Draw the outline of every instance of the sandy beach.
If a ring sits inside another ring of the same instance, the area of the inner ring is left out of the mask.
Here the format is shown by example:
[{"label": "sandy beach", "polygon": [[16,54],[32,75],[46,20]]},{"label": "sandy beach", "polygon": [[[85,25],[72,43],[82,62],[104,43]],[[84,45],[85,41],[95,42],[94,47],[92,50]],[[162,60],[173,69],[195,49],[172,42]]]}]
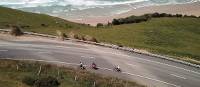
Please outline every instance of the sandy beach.
[{"label": "sandy beach", "polygon": [[76,20],[70,19],[70,21],[81,23],[90,24],[94,26],[98,23],[106,23],[113,21],[111,20],[115,18],[119,18],[126,17],[132,15],[140,15],[148,13],[152,13],[156,12],[163,13],[178,14],[182,14],[193,15],[200,16],[200,2],[194,2],[196,3],[181,4],[171,5],[155,6],[144,7],[140,8],[134,9],[126,13],[115,15],[103,17],[87,18],[79,20]]}]

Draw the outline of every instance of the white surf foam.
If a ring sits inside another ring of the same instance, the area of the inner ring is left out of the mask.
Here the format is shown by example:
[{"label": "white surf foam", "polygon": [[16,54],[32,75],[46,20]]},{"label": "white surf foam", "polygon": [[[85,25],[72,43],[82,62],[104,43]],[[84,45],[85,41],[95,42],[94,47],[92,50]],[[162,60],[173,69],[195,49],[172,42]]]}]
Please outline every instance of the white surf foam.
[{"label": "white surf foam", "polygon": [[[8,7],[20,9],[27,11],[35,12],[39,13],[43,13],[53,15],[58,15],[62,14],[73,15],[73,13],[71,14],[70,12],[74,11],[78,11],[88,9],[94,9],[90,11],[94,11],[95,8],[101,8],[101,12],[103,8],[104,9],[106,9],[108,11],[101,14],[103,15],[108,14],[108,15],[121,14],[129,11],[132,9],[136,9],[142,7],[156,5],[176,4],[190,3],[200,1],[200,0],[161,0],[0,0],[0,5],[2,5]],[[119,7],[118,5],[126,5],[128,6],[124,8],[123,6]],[[94,13],[90,12],[89,12],[91,16]],[[31,8],[36,8],[34,10]],[[113,9],[111,10],[108,9]],[[35,7],[39,7],[37,8]],[[97,16],[96,14],[95,16]],[[42,8],[44,9],[41,9]]]},{"label": "white surf foam", "polygon": [[[115,5],[128,4],[132,4],[140,2],[163,2],[163,0],[156,0],[158,1],[152,0],[0,0],[0,5],[4,5],[9,7],[18,8],[30,7],[47,6],[56,6],[54,5],[61,6],[69,6],[67,5],[76,6],[83,6],[87,7],[100,6]],[[166,3],[170,4],[179,3],[180,1],[178,3],[178,0],[170,0]],[[189,0],[186,2],[184,3],[186,3],[190,2],[189,3],[193,2],[200,1],[200,0]],[[162,4],[164,3],[159,3]],[[158,5],[157,3],[156,5]]]},{"label": "white surf foam", "polygon": [[[94,6],[109,5],[115,5],[126,4],[130,4],[139,2],[143,2],[147,1],[152,2],[152,0],[120,0],[122,1],[118,0],[0,0],[0,5],[17,5],[19,7],[30,7],[45,6],[57,5],[64,6],[70,5],[75,6]],[[170,0],[170,2],[173,2],[177,0],[175,0]],[[194,1],[198,1],[196,0],[191,0],[192,2]]]}]

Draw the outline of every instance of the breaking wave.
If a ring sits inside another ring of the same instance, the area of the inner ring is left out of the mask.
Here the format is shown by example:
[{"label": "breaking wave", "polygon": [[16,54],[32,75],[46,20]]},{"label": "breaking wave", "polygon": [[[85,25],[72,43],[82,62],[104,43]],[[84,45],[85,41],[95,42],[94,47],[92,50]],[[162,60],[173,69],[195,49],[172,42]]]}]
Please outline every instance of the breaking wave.
[{"label": "breaking wave", "polygon": [[56,16],[67,19],[71,18],[78,19],[86,17],[90,17],[107,16],[118,14],[121,14],[130,11],[130,10],[142,7],[156,5],[176,4],[179,4],[190,3],[195,2],[200,1],[200,0],[0,0],[0,5],[7,7],[18,9],[25,11],[48,14],[54,16]]},{"label": "breaking wave", "polygon": [[33,7],[44,6],[56,6],[54,5],[61,6],[69,6],[67,5],[74,6],[90,6],[88,7],[97,6],[101,6],[110,5],[110,6],[114,5],[131,4],[142,2],[148,2],[154,4],[171,4],[184,3],[195,2],[200,0],[0,0],[0,5],[9,6],[15,8]]}]

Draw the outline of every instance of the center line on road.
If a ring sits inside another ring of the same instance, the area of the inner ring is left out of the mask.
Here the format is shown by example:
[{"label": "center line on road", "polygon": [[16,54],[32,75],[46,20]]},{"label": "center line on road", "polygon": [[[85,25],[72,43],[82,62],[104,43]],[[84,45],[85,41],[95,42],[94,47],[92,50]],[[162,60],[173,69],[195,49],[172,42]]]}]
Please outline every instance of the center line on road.
[{"label": "center line on road", "polygon": [[0,44],[0,46],[3,46],[1,47],[6,46],[1,44]]},{"label": "center line on road", "polygon": [[44,54],[50,54],[52,52],[47,52],[43,51],[45,52],[39,52],[37,53]]},{"label": "center line on road", "polygon": [[95,59],[95,57],[90,56],[92,57],[81,56],[81,58],[86,58],[91,59]]},{"label": "center line on road", "polygon": [[122,73],[130,75],[139,77],[147,79],[158,82],[162,83],[176,87],[181,87],[181,86],[170,83],[163,81],[155,79],[148,77],[140,75],[130,73],[126,72],[122,72]]},{"label": "center line on road", "polygon": [[0,52],[7,52],[9,50],[0,50]]},{"label": "center line on road", "polygon": [[171,75],[182,79],[187,79],[184,77],[179,75],[173,74],[169,74]]},{"label": "center line on road", "polygon": [[91,59],[95,59],[95,57],[88,57]]},{"label": "center line on road", "polygon": [[135,67],[136,65],[128,63],[127,64],[127,65]]}]

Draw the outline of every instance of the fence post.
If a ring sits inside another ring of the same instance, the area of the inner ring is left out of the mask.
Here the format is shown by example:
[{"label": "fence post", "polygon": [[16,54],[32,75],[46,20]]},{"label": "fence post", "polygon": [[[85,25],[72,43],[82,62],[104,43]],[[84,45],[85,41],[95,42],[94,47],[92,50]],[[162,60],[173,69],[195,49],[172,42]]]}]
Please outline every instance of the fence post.
[{"label": "fence post", "polygon": [[77,81],[77,77],[76,74],[74,80]]},{"label": "fence post", "polygon": [[96,87],[96,82],[94,80],[93,87]]},{"label": "fence post", "polygon": [[18,63],[16,66],[18,72],[19,68]]},{"label": "fence post", "polygon": [[128,87],[128,82],[126,81],[125,87]]},{"label": "fence post", "polygon": [[37,75],[39,76],[41,72],[42,68],[42,66],[41,64]]},{"label": "fence post", "polygon": [[58,68],[58,73],[57,71],[58,77],[60,76],[60,72]]}]

